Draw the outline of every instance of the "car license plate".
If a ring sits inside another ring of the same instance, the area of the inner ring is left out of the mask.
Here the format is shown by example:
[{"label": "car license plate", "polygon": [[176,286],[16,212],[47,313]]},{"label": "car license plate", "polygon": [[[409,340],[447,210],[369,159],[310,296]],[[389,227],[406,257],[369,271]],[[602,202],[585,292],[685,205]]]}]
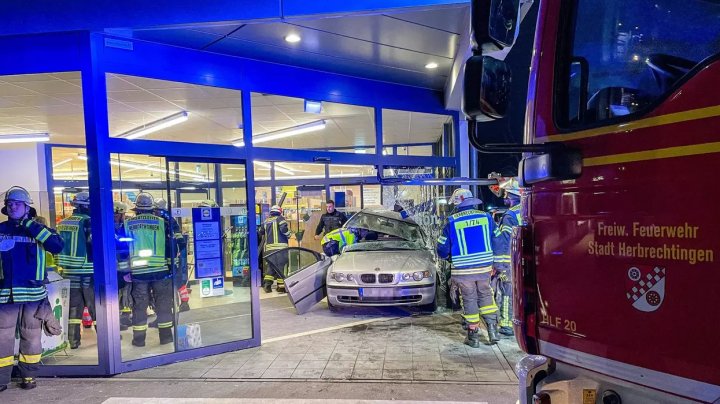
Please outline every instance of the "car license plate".
[{"label": "car license plate", "polygon": [[362,299],[363,295],[363,288],[361,287],[359,288],[358,289],[358,293],[359,297],[361,297]]}]

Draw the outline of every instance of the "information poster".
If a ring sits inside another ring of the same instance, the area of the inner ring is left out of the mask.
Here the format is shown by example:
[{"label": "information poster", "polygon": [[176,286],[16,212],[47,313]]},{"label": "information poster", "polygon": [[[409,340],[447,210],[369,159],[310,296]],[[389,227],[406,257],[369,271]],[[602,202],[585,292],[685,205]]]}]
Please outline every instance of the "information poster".
[{"label": "information poster", "polygon": [[222,245],[221,222],[221,208],[198,207],[192,209],[194,233],[195,275],[197,279],[208,278],[215,278],[223,276],[223,262]]}]

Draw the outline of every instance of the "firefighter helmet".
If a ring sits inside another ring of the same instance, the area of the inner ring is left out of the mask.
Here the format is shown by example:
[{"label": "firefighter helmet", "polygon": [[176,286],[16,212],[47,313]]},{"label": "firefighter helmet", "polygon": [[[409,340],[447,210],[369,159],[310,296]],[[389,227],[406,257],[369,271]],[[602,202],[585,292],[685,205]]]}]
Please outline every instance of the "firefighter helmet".
[{"label": "firefighter helmet", "polygon": [[152,210],[154,207],[154,198],[150,193],[142,192],[137,195],[135,202],[135,210]]},{"label": "firefighter helmet", "polygon": [[124,202],[120,201],[113,201],[113,212],[116,214],[124,214],[127,212],[128,206]]},{"label": "firefighter helmet", "polygon": [[473,195],[471,191],[467,189],[461,188],[457,188],[453,193],[450,199],[450,203],[454,205],[458,205],[466,199],[473,198]]},{"label": "firefighter helmet", "polygon": [[89,192],[85,191],[83,191],[76,194],[75,195],[72,200],[71,205],[75,207],[88,207],[90,204],[90,196]]},{"label": "firefighter helmet", "polygon": [[15,201],[24,202],[28,206],[32,205],[33,202],[28,191],[20,186],[14,186],[6,191],[4,199],[4,204],[7,204],[8,201]]},{"label": "firefighter helmet", "polygon": [[156,209],[164,211],[166,211],[168,207],[167,199],[166,201],[164,198],[159,198],[159,199],[155,201],[155,205]]},{"label": "firefighter helmet", "polygon": [[218,207],[217,203],[213,200],[211,199],[208,199],[204,200],[199,203],[199,207],[208,207],[213,208]]},{"label": "firefighter helmet", "polygon": [[278,205],[273,205],[270,209],[270,213],[275,213],[282,214],[282,208]]}]

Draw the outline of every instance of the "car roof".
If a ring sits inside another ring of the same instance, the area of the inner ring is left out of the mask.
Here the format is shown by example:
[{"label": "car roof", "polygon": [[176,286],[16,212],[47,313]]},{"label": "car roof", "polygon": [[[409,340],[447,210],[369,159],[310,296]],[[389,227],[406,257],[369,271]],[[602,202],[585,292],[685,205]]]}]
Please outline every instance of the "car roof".
[{"label": "car roof", "polygon": [[375,215],[392,219],[406,221],[412,223],[411,221],[403,219],[400,213],[391,210],[379,208],[366,208],[357,213],[362,213]]}]

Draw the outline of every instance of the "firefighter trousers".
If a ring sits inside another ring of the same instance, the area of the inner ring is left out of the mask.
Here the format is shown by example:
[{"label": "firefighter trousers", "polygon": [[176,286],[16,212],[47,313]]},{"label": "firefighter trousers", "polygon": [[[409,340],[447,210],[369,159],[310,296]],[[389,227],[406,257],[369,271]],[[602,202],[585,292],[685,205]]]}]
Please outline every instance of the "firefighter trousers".
[{"label": "firefighter trousers", "polygon": [[18,366],[21,378],[35,377],[39,366],[42,350],[41,341],[42,321],[34,317],[40,305],[41,300],[36,302],[0,304],[0,386],[10,384],[14,358],[16,328],[19,324],[20,341]]},{"label": "firefighter trousers", "polygon": [[157,316],[157,322],[160,335],[160,343],[167,343],[172,342],[173,311],[174,299],[174,292],[172,279],[169,277],[159,280],[143,280],[133,279],[132,286],[133,309],[132,307],[133,341],[134,344],[145,343],[147,328],[147,311],[150,301],[150,295],[152,292],[155,302],[155,309]]},{"label": "firefighter trousers", "polygon": [[505,265],[500,266],[496,266],[496,293],[499,311],[499,327],[512,327],[512,317],[513,313],[512,308],[512,298],[513,290],[511,270],[509,266]]},{"label": "firefighter trousers", "polygon": [[79,346],[81,339],[81,325],[85,306],[93,320],[96,320],[95,307],[95,297],[93,275],[65,275],[71,282],[69,300],[69,315],[68,340],[71,348],[75,348]]},{"label": "firefighter trousers", "polygon": [[263,283],[271,283],[277,280],[278,287],[284,287],[284,280],[286,272],[286,268],[289,262],[288,251],[286,248],[281,250],[272,250],[265,253],[263,258],[264,262],[263,268],[265,272],[263,279]]},{"label": "firefighter trousers", "polygon": [[498,308],[495,302],[492,289],[490,285],[491,275],[490,270],[486,273],[467,275],[452,275],[451,282],[457,285],[460,292],[464,319],[471,326],[479,324],[481,316],[488,325],[493,324],[497,324],[497,314]]}]

